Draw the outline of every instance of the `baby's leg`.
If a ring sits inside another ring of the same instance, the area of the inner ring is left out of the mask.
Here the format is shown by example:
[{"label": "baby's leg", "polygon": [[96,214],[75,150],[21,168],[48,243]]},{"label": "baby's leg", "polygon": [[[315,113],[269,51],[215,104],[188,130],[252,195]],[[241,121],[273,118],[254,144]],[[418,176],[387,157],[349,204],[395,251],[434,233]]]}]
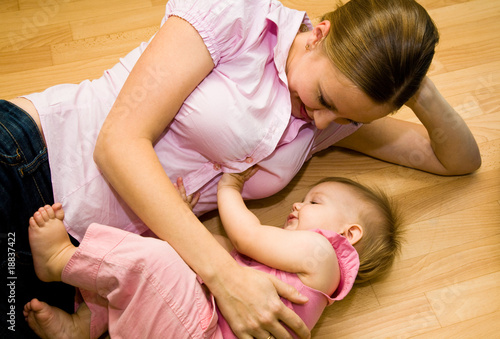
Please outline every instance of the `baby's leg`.
[{"label": "baby's leg", "polygon": [[33,257],[35,271],[40,280],[47,282],[54,281],[61,281],[61,273],[67,263],[76,250],[76,248],[71,242],[62,221],[64,217],[64,213],[61,204],[57,203],[52,206],[47,205],[39,209],[29,220],[29,239]]},{"label": "baby's leg", "polygon": [[24,307],[23,313],[28,324],[39,337],[44,338],[89,338],[90,334],[90,330],[91,312],[85,303],[81,304],[77,312],[73,314],[69,314],[59,308],[51,306],[34,298],[32,301],[27,303]]},{"label": "baby's leg", "polygon": [[[61,204],[57,203],[52,206],[47,205],[39,209],[29,220],[29,237],[34,263],[35,271],[40,280],[48,282],[61,280],[61,273],[69,260],[76,250],[76,246],[72,245],[63,223],[64,214]],[[42,338],[89,338],[91,313],[86,304],[83,303],[75,314],[69,314],[59,308],[51,306],[34,298],[24,306],[23,312],[26,320],[31,328]]]}]

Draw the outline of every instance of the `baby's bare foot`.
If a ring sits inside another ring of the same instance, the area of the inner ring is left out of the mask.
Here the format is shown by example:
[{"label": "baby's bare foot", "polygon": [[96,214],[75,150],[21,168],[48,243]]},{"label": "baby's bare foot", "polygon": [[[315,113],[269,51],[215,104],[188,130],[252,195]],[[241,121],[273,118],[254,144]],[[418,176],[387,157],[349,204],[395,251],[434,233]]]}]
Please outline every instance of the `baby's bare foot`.
[{"label": "baby's bare foot", "polygon": [[46,282],[55,281],[60,281],[62,271],[69,260],[76,250],[76,248],[71,242],[62,221],[64,217],[64,213],[61,204],[57,203],[52,206],[47,205],[39,209],[29,220],[29,237],[34,263],[35,271],[39,279]]},{"label": "baby's bare foot", "polygon": [[84,302],[75,314],[69,314],[59,308],[51,306],[34,298],[33,300],[25,305],[23,311],[25,319],[32,330],[41,338],[59,338],[63,339],[74,338],[88,338],[90,334],[90,323],[91,315],[90,311]]}]

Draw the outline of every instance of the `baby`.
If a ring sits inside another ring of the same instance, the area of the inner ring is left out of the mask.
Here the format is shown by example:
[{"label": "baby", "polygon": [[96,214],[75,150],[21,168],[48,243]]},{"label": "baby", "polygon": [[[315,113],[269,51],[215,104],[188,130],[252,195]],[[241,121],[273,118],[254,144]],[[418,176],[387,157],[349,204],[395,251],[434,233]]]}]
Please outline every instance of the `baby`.
[{"label": "baby", "polygon": [[[84,300],[77,312],[71,315],[35,299],[26,304],[24,312],[29,325],[41,337],[59,338],[67,334],[73,337],[99,337],[107,330],[111,336],[140,337],[162,336],[175,338],[205,336],[217,338],[231,338],[235,337],[204,285],[167,242],[156,239],[142,237],[104,225],[92,224],[79,247],[73,247],[62,223],[64,214],[60,204],[42,207],[30,220],[29,231],[36,273],[42,281],[63,281],[80,288]],[[303,304],[295,304],[281,297],[282,302],[299,315],[310,329],[315,325],[325,307],[342,298],[350,291],[356,278],[362,282],[380,276],[388,270],[399,248],[400,238],[399,222],[385,195],[344,178],[331,178],[321,181],[308,192],[302,202],[295,203],[283,227],[265,226],[246,207],[240,193],[244,183],[257,169],[253,169],[240,174],[224,174],[218,185],[218,202],[221,219],[228,236],[237,251],[232,251],[234,259],[241,265],[264,272],[294,287],[309,300]],[[282,337],[288,334],[268,331],[269,337]]]}]

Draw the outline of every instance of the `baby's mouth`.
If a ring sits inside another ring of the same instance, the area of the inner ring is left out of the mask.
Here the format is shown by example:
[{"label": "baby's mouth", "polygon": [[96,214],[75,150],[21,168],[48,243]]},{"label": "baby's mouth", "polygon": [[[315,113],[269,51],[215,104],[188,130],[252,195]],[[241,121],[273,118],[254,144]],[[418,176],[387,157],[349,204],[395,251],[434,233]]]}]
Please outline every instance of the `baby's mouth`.
[{"label": "baby's mouth", "polygon": [[286,224],[287,224],[292,220],[297,219],[297,217],[292,213],[287,217]]}]

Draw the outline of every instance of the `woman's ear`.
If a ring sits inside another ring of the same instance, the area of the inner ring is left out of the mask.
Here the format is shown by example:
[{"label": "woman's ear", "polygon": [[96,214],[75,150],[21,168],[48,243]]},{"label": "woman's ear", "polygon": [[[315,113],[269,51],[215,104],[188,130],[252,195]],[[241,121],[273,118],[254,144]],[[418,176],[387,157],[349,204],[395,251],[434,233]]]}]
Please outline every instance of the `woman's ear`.
[{"label": "woman's ear", "polygon": [[357,224],[353,224],[348,226],[347,227],[342,234],[349,242],[352,245],[356,244],[362,237],[363,235],[363,227]]},{"label": "woman's ear", "polygon": [[327,20],[325,20],[316,25],[310,33],[310,35],[308,39],[307,44],[313,48],[317,46],[327,35],[329,33],[330,27],[330,22]]}]

